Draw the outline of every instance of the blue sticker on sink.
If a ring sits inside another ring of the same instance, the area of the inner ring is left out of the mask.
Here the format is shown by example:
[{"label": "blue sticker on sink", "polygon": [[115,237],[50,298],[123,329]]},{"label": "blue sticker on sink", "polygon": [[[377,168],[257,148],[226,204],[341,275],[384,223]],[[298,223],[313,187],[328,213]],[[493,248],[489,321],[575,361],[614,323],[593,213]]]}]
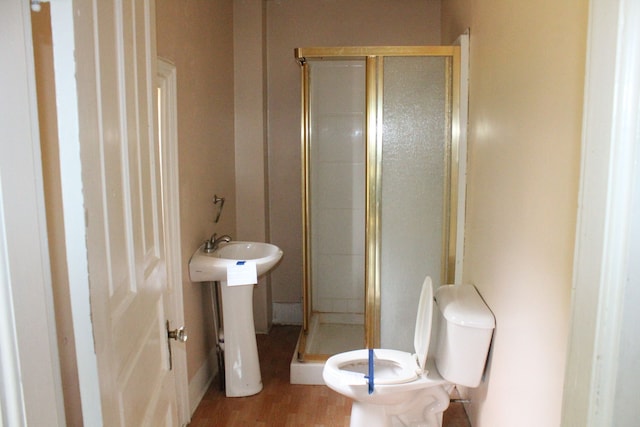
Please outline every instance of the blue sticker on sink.
[{"label": "blue sticker on sink", "polygon": [[244,265],[246,261],[238,261],[237,260],[236,265]]}]

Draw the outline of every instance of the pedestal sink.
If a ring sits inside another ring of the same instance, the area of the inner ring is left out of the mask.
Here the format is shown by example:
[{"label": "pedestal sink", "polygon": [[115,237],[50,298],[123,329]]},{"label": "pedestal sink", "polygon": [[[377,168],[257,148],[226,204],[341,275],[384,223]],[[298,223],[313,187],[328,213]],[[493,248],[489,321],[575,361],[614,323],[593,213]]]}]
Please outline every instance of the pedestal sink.
[{"label": "pedestal sink", "polygon": [[253,284],[231,286],[227,279],[228,269],[244,262],[252,266],[255,262],[257,277],[268,273],[279,261],[284,253],[276,246],[269,243],[232,241],[227,243],[221,243],[217,249],[210,253],[204,252],[204,244],[194,253],[189,263],[189,272],[191,280],[195,282],[206,282],[215,281],[220,282],[222,298],[222,312],[224,331],[225,392],[228,397],[236,397],[253,395],[261,391],[262,385],[253,317]]}]

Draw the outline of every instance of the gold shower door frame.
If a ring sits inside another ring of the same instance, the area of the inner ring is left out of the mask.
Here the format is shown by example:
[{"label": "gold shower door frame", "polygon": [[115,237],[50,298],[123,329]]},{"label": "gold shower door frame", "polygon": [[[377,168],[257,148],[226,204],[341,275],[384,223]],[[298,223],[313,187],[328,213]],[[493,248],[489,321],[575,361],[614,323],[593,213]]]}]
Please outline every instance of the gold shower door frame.
[{"label": "gold shower door frame", "polygon": [[446,279],[445,283],[453,283],[455,275],[458,198],[459,147],[460,131],[460,46],[378,46],[373,47],[316,47],[295,49],[295,56],[301,67],[301,131],[303,250],[303,330],[298,348],[298,359],[306,361],[325,361],[330,355],[323,354],[305,354],[306,335],[312,313],[311,300],[311,284],[310,161],[309,60],[327,60],[364,59],[366,64],[366,137],[365,244],[365,348],[380,348],[380,330],[381,208],[383,89],[384,57],[445,57],[447,61],[447,79],[450,83],[447,90],[449,112],[447,157],[445,161],[444,217],[445,223],[442,246],[442,277]]}]

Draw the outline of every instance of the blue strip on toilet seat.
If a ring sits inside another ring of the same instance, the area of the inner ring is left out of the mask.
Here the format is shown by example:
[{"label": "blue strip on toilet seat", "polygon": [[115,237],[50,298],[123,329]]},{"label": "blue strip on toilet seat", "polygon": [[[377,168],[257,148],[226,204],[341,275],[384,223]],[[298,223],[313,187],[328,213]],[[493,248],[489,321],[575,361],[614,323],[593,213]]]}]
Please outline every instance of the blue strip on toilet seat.
[{"label": "blue strip on toilet seat", "polygon": [[374,390],[374,356],[373,349],[369,349],[368,352],[368,376],[365,377],[368,379],[368,394],[372,394]]}]

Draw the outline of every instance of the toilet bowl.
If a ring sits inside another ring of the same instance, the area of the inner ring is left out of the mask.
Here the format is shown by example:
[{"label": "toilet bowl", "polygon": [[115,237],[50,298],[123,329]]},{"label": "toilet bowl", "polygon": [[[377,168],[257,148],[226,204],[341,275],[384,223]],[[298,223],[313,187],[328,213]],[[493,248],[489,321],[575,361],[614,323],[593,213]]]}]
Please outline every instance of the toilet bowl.
[{"label": "toilet bowl", "polygon": [[[441,286],[436,293],[439,321],[435,357],[427,357],[431,338],[434,294],[431,278],[427,277],[423,283],[419,301],[414,338],[414,353],[388,349],[374,349],[372,353],[365,349],[336,354],[328,359],[323,370],[323,378],[327,386],[353,400],[351,418],[351,427],[406,426],[440,427],[442,423],[442,414],[449,404],[449,392],[455,384],[476,387],[480,382],[495,323],[492,313],[484,303],[473,285],[453,285]],[[369,378],[370,363],[373,364],[373,379]]]}]

